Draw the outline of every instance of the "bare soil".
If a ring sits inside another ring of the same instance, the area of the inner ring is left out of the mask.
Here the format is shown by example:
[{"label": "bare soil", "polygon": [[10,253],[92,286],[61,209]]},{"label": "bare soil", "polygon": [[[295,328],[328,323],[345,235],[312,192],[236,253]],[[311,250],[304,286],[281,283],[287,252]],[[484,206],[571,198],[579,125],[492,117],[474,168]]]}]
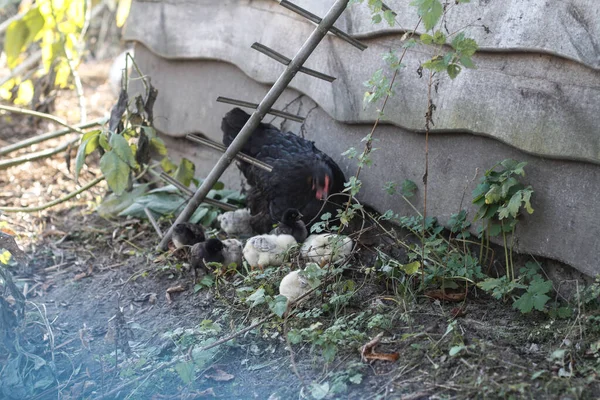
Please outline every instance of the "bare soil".
[{"label": "bare soil", "polygon": [[[93,211],[107,190],[102,184],[68,202],[38,213],[0,214],[4,230],[12,231],[29,257],[27,263],[10,267],[15,281],[27,298],[26,312],[14,332],[19,345],[15,348],[5,336],[0,347],[0,399],[186,399],[210,397],[230,399],[348,398],[353,399],[435,399],[506,398],[589,399],[600,398],[597,354],[588,350],[600,338],[586,327],[582,317],[554,321],[542,313],[523,315],[506,304],[473,291],[463,303],[446,303],[423,296],[399,295],[394,286],[378,275],[365,273],[375,260],[369,246],[363,246],[352,267],[340,279],[356,283],[354,294],[341,306],[326,310],[316,317],[297,317],[284,321],[276,317],[222,345],[206,351],[198,349],[245,328],[271,313],[264,304],[250,309],[235,292],[248,283],[271,291],[285,271],[267,270],[264,275],[253,274],[249,280],[244,273],[222,277],[216,286],[195,290],[190,274],[176,257],[158,256],[153,250],[159,239],[147,222],[131,219],[103,220]],[[64,195],[77,187],[66,165],[64,153],[53,157],[0,171],[0,206],[37,206]],[[341,331],[349,331],[362,313],[369,318],[380,315],[383,322],[370,327],[365,322],[357,325],[364,337],[340,339],[333,362],[325,363],[321,349],[308,342],[293,345],[294,357],[290,357],[284,333],[294,328],[305,328],[321,323],[322,330],[346,319]],[[114,100],[103,77],[108,63],[96,73],[83,74],[91,119],[105,114]],[[34,130],[27,118],[3,115],[4,122],[0,132],[0,146],[57,127],[43,121]],[[400,354],[398,360],[362,362],[360,347],[380,332],[384,334],[376,352]],[[62,117],[77,123],[77,101],[72,93],[64,93],[56,108]],[[299,307],[301,312],[317,309],[332,293],[315,296]],[[80,180],[86,182],[99,175],[99,169],[87,166]],[[64,138],[38,145],[36,149],[56,146]]]}]

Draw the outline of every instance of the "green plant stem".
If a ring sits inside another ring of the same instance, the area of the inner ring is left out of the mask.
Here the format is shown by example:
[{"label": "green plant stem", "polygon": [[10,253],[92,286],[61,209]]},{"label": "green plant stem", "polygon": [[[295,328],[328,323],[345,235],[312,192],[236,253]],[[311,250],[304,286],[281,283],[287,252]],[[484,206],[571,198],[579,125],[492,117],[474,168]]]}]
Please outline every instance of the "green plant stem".
[{"label": "green plant stem", "polygon": [[0,170],[8,168],[28,162],[49,157],[56,154],[68,149],[71,146],[75,145],[80,139],[78,136],[77,138],[69,140],[57,147],[52,149],[48,149],[37,152],[26,154],[20,157],[4,160],[0,160]]},{"label": "green plant stem", "polygon": [[35,111],[12,106],[0,105],[0,110],[15,113],[34,116],[45,119],[50,120],[69,129],[73,131],[82,134],[86,134],[83,130],[75,126],[71,125],[64,120],[53,115],[39,112]]},{"label": "green plant stem", "polygon": [[[66,135],[73,131],[68,128],[50,132],[20,141],[16,143],[0,148],[0,156],[4,155],[17,150],[51,139]],[[90,128],[96,126],[104,124],[109,119],[105,118],[99,118],[84,124],[78,124],[74,126],[81,129]]]},{"label": "green plant stem", "polygon": [[6,213],[19,212],[30,213],[40,211],[52,207],[61,203],[67,201],[81,193],[91,188],[99,183],[105,179],[103,175],[90,182],[84,186],[77,190],[63,197],[53,201],[37,207],[0,207],[0,212],[8,212]]}]

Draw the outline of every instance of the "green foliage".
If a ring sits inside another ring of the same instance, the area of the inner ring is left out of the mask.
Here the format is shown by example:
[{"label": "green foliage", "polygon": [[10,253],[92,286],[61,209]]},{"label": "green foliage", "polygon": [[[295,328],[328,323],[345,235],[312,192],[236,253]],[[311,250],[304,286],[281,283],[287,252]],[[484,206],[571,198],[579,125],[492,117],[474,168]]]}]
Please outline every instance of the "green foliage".
[{"label": "green foliage", "polygon": [[[508,298],[513,299],[513,308],[517,309],[524,314],[529,313],[534,309],[541,311],[548,311],[547,304],[550,298],[547,294],[553,290],[553,286],[551,281],[545,279],[540,273],[540,268],[538,264],[534,262],[528,262],[524,267],[520,269],[519,278],[511,280],[507,275],[497,278],[490,278],[478,284],[481,289],[491,294],[494,298],[506,300]],[[557,308],[554,312],[558,315],[565,315],[567,311]],[[515,294],[516,291],[522,292],[519,294]]]},{"label": "green foliage", "polygon": [[409,5],[417,7],[417,14],[421,17],[425,27],[425,30],[428,31],[432,30],[439,21],[443,13],[443,6],[439,0],[413,0]]}]

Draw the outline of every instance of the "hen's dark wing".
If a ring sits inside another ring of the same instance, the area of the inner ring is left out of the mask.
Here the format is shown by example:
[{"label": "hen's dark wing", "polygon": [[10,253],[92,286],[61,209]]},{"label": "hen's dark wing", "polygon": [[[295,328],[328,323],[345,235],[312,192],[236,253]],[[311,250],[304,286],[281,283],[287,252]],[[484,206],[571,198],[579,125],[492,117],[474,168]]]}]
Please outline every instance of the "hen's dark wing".
[{"label": "hen's dark wing", "polygon": [[[320,212],[323,202],[316,199],[311,180],[315,165],[323,163],[329,167],[333,175],[330,193],[338,193],[344,189],[345,176],[336,163],[329,156],[317,149],[313,142],[289,132],[284,133],[272,125],[261,123],[243,147],[243,152],[272,166],[274,171],[268,172],[243,162],[238,165],[253,190],[248,197],[248,204],[253,213],[252,227],[259,232],[269,232],[278,218],[270,218],[270,215],[279,216],[288,208],[296,208],[303,214],[306,224]],[[250,116],[239,108],[235,108],[226,114],[222,121],[223,143],[228,146],[235,138]],[[335,207],[327,206],[323,211],[335,211]]]}]

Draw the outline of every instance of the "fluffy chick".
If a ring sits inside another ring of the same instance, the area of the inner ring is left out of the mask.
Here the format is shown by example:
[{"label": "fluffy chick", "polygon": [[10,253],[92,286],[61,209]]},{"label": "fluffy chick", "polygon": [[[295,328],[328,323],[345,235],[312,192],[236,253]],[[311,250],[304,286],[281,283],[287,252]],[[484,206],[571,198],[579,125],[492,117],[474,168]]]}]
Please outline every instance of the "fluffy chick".
[{"label": "fluffy chick", "polygon": [[172,239],[173,243],[177,249],[187,246],[192,246],[197,243],[205,241],[205,233],[203,227],[199,225],[187,222],[181,223],[174,226],[173,231]]},{"label": "fluffy chick", "polygon": [[205,242],[196,243],[192,247],[190,253],[190,263],[194,278],[195,281],[198,275],[198,270],[202,271],[202,275],[206,273],[208,269],[206,265],[208,263],[214,262],[223,263],[225,259],[223,254],[224,244],[218,239],[210,239]]},{"label": "fluffy chick", "polygon": [[246,237],[252,236],[253,232],[252,228],[250,224],[251,218],[250,210],[246,208],[233,211],[225,212],[217,217],[222,230],[229,236]]},{"label": "fluffy chick", "polygon": [[235,263],[237,266],[241,266],[243,258],[243,248],[242,244],[239,240],[235,239],[227,239],[222,241],[224,247],[222,252],[224,257],[223,265],[228,266]]},{"label": "fluffy chick", "polygon": [[276,228],[271,231],[271,234],[281,235],[284,234],[292,235],[298,243],[302,243],[306,239],[308,235],[308,231],[305,224],[301,219],[303,215],[296,209],[290,208],[285,211],[280,222]]},{"label": "fluffy chick", "polygon": [[283,262],[285,254],[289,248],[297,243],[293,236],[289,235],[278,235],[266,234],[252,237],[247,242],[244,248],[243,253],[244,257],[253,270],[257,266],[262,270],[267,266],[280,266]]},{"label": "fluffy chick", "polygon": [[288,299],[288,304],[296,301],[300,297],[310,290],[310,285],[307,279],[301,275],[302,271],[300,270],[296,270],[287,274],[281,281],[279,287],[279,293],[284,296]]},{"label": "fluffy chick", "polygon": [[323,265],[329,262],[336,262],[346,257],[351,254],[353,246],[352,240],[346,236],[334,234],[317,234],[309,236],[301,247],[300,252],[302,256],[313,262]]}]

